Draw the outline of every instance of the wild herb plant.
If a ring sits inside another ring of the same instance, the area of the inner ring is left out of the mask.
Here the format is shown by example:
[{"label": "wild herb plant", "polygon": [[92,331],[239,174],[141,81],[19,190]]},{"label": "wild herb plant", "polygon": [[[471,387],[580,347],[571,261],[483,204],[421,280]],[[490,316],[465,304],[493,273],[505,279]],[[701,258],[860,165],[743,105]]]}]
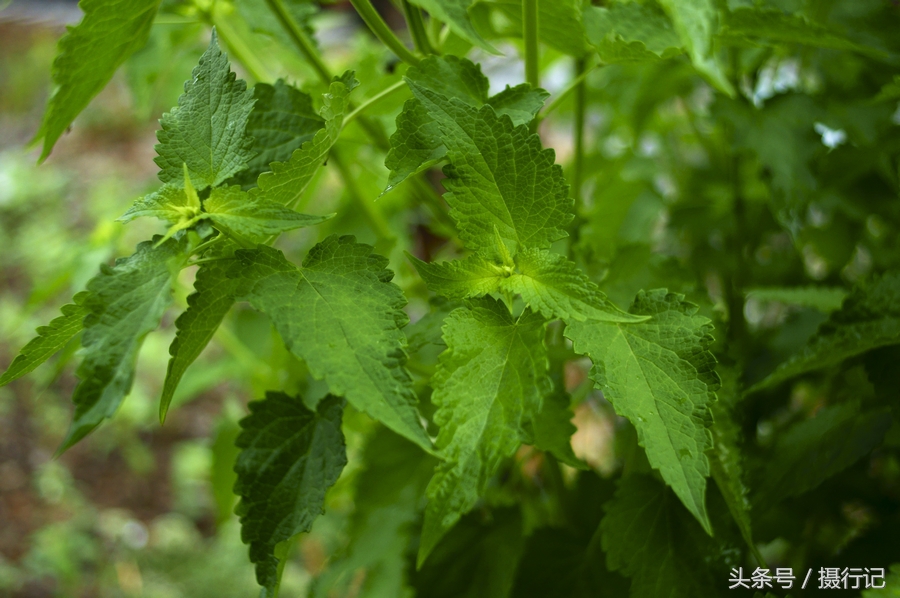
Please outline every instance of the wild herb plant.
[{"label": "wild herb plant", "polygon": [[[209,45],[156,135],[160,188],[135,201],[119,220],[158,219],[160,233],[98,273],[11,363],[0,385],[25,375],[77,338],[81,345],[72,423],[59,451],[73,446],[115,413],[130,391],[142,342],[173,306],[177,280],[193,273],[193,291],[179,317],[158,413],[164,422],[181,379],[240,303],[267,316],[286,349],[240,423],[234,467],[242,535],[264,596],[275,596],[290,545],[322,514],[328,492],[352,463],[353,509],[347,544],[315,582],[315,596],[729,596],[729,575],[831,567],[886,568],[900,561],[900,376],[900,269],[898,182],[900,7],[882,0],[668,0],[584,2],[400,0],[407,28],[394,32],[368,0],[350,1],[381,46],[357,45],[359,63],[340,75],[330,65],[348,58],[321,52],[315,38],[319,6],[287,0],[81,0],[85,19],[62,38],[52,74],[56,86],[37,136],[45,159],[75,118],[129,57],[139,73],[162,71],[166,55],[152,50],[175,29],[211,25]],[[495,91],[476,60],[502,54],[514,72],[520,54],[525,81]],[[275,246],[306,227],[314,245],[297,261]],[[338,201],[322,196],[321,177],[334,171],[345,193]],[[784,592],[785,585],[747,580],[746,590]],[[571,438],[577,432],[613,452],[612,459]],[[256,83],[250,86],[233,73],[229,57]],[[346,450],[345,431],[362,449]],[[560,140],[561,164],[548,140]]]}]

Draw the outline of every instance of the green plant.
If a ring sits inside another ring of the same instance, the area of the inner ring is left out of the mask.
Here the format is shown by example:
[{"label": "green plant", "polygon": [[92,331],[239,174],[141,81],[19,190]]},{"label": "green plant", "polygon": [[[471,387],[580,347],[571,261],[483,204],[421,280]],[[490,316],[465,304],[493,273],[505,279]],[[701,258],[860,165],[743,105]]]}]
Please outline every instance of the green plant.
[{"label": "green plant", "polygon": [[[360,42],[357,68],[335,77],[312,37],[317,7],[283,0],[181,3],[152,0],[83,0],[84,20],[62,38],[53,73],[56,86],[38,135],[45,158],[78,113],[159,26],[214,25],[212,37],[177,105],[161,118],[156,157],[162,187],[134,202],[120,221],[157,217],[168,228],[98,274],[12,362],[0,386],[26,374],[80,335],[82,348],[73,422],[60,450],[68,449],[114,414],[130,390],[141,343],[161,322],[185,273],[195,273],[194,288],[179,319],[159,408],[164,421],[181,378],[241,302],[268,316],[285,347],[252,375],[266,395],[251,403],[236,440],[237,513],[263,595],[274,595],[294,537],[309,530],[346,466],[355,477],[348,545],[315,582],[315,595],[530,596],[708,596],[725,594],[736,568],[882,567],[898,562],[900,467],[896,362],[900,325],[897,98],[898,7],[886,2],[689,0],[607,3],[401,0],[413,50],[404,45],[368,0],[351,0],[358,14],[383,45]],[[500,50],[523,55],[525,82],[490,94],[490,81],[467,55],[485,57]],[[613,460],[572,446],[574,408],[586,433],[606,423]],[[538,132],[556,135],[572,122],[567,178]],[[551,95],[540,88],[541,73],[570,62],[574,74]],[[345,198],[329,199],[320,180],[324,170],[337,172]],[[292,72],[323,99],[317,112],[311,96],[271,74]],[[250,88],[232,72],[219,41],[257,84]],[[291,246],[280,234],[309,226],[309,234]],[[159,56],[150,54],[131,68],[150,73]],[[442,197],[429,178],[443,164]],[[235,350],[253,363],[253,351],[237,342]],[[285,255],[308,249],[299,266]],[[385,70],[387,51],[403,62]]]}]

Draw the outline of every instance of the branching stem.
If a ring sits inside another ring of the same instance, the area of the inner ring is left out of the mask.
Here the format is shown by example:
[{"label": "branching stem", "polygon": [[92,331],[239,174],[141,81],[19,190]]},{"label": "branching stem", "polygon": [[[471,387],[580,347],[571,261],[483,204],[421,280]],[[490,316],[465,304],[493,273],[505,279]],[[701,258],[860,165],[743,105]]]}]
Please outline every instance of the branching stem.
[{"label": "branching stem", "polygon": [[404,62],[411,65],[415,65],[419,63],[420,59],[416,56],[405,46],[388,26],[369,0],[350,0],[357,12],[366,24],[379,40],[393,52],[399,58]]}]

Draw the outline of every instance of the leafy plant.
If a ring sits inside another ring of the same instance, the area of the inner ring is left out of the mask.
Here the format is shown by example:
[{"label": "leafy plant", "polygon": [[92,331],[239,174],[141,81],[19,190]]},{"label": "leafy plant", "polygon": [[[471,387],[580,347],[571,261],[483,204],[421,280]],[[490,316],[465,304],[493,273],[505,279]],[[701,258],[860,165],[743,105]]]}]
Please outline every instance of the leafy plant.
[{"label": "leafy plant", "polygon": [[[728,594],[728,578],[739,568],[887,567],[900,561],[900,435],[896,367],[900,302],[897,111],[898,7],[886,2],[691,0],[582,2],[401,0],[411,50],[367,0],[350,0],[380,45],[360,41],[356,65],[336,77],[313,35],[320,21],[315,5],[283,0],[194,2],[83,0],[84,20],[61,39],[53,73],[56,86],[37,137],[46,159],[66,128],[123,63],[163,27],[212,26],[208,47],[157,134],[160,188],[136,200],[119,221],[158,218],[161,232],[95,276],[22,351],[0,380],[8,385],[81,336],[73,421],[59,451],[69,448],[114,415],[130,391],[143,338],[160,325],[186,275],[195,287],[178,319],[159,409],[165,421],[181,378],[244,302],[268,318],[286,350],[258,377],[267,388],[235,432],[237,513],[263,595],[275,596],[292,541],[311,528],[347,467],[354,490],[347,544],[315,582],[313,595],[394,596],[710,596]],[[494,90],[478,59],[523,56],[525,82]],[[539,86],[557,80],[561,65],[572,65],[572,76],[549,92]],[[337,202],[321,181],[334,170],[339,179]],[[222,45],[256,84],[236,78]],[[544,141],[567,136],[559,148],[563,166]]]}]

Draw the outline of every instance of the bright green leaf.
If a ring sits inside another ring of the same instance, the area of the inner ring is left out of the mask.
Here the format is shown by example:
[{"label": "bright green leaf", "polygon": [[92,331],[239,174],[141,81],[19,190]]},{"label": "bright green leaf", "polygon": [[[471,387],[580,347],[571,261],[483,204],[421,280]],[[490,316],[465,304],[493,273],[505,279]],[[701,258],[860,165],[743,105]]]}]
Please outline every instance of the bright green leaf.
[{"label": "bright green leaf", "polygon": [[[862,591],[862,598],[900,598],[900,564],[893,564],[890,568],[883,588],[875,588]],[[877,585],[881,585],[881,581],[876,581]]]},{"label": "bright green leaf", "polygon": [[216,226],[225,229],[241,238],[256,241],[262,241],[268,236],[295,229],[315,225],[325,221],[334,215],[316,216],[299,213],[282,205],[259,196],[254,196],[242,191],[239,186],[219,187],[212,190],[210,196],[203,204],[209,217]]},{"label": "bright green leaf", "polygon": [[174,225],[183,220],[190,209],[190,200],[183,186],[172,184],[165,184],[157,191],[136,200],[130,209],[118,218],[119,222],[125,223],[140,217],[154,217]]},{"label": "bright green leaf", "polygon": [[714,371],[715,359],[707,350],[712,341],[710,320],[696,314],[698,308],[683,301],[681,296],[661,290],[638,293],[630,314],[653,316],[648,321],[632,324],[612,324],[590,321],[569,321],[565,335],[573,341],[575,353],[588,355],[594,364],[590,375],[620,416],[627,417],[636,428],[640,444],[645,448],[649,461],[707,531],[711,530],[705,506],[706,479],[710,472],[706,453],[712,446],[709,406],[720,381]]},{"label": "bright green leaf", "polygon": [[521,295],[525,302],[548,318],[562,318],[568,322],[590,320],[610,322],[638,322],[648,319],[643,316],[625,313],[612,303],[586,275],[574,264],[561,255],[544,250],[527,249],[515,257],[517,272],[502,281],[501,288]]},{"label": "bright green leaf", "polygon": [[299,149],[295,150],[287,162],[275,162],[270,165],[271,171],[261,174],[258,180],[258,187],[250,190],[252,196],[259,195],[269,201],[290,207],[303,193],[318,170],[324,163],[343,126],[343,120],[348,104],[348,95],[358,84],[352,73],[347,71],[341,78],[337,78],[330,84],[329,91],[323,95],[323,106],[319,112],[325,123],[324,128],[318,130],[312,140],[304,143]]},{"label": "bright green leaf", "polygon": [[540,411],[543,397],[550,393],[553,384],[547,374],[548,362],[544,343],[545,319],[528,310],[515,319],[501,302],[485,298],[451,312],[444,322],[444,339],[447,346],[432,381],[434,391],[431,400],[438,408],[433,420],[441,428],[436,442],[444,461],[438,467],[427,491],[428,498],[418,562],[422,563],[440,539],[462,515],[473,507],[504,460],[512,456],[522,442],[531,442],[531,421]]},{"label": "bright green leaf", "polygon": [[247,90],[245,82],[236,78],[229,65],[227,58],[219,47],[215,32],[208,48],[201,57],[199,64],[193,71],[191,80],[185,83],[185,93],[179,98],[177,107],[163,115],[157,136],[160,143],[156,147],[158,155],[155,161],[160,168],[159,179],[165,183],[178,183],[184,179],[183,165],[187,165],[190,179],[199,190],[215,186],[247,167],[251,156],[252,140],[244,133],[254,102],[252,90]]},{"label": "bright green leaf", "polygon": [[735,97],[735,91],[715,53],[713,45],[713,38],[718,29],[718,12],[715,0],[660,0],[661,5],[671,18],[684,46],[687,50],[695,67],[718,89],[731,97]]},{"label": "bright green leaf", "polygon": [[325,493],[337,480],[347,462],[341,424],[343,408],[341,399],[329,397],[321,401],[315,413],[306,408],[301,399],[270,391],[264,400],[250,403],[250,414],[239,423],[243,429],[236,442],[241,451],[235,465],[237,480],[234,490],[242,499],[236,510],[241,519],[241,538],[250,548],[250,560],[256,565],[257,581],[265,589],[264,596],[272,598],[278,581],[278,560],[274,553],[277,544],[310,529],[315,519],[323,512]]},{"label": "bright green leaf", "polygon": [[652,478],[644,475],[632,475],[622,478],[613,500],[604,506],[606,513],[600,525],[601,537],[609,568],[630,577],[632,581],[629,596],[633,598],[696,598],[700,596],[714,596],[724,580],[713,579],[706,567],[711,551],[711,539],[705,535],[671,492]]},{"label": "bright green leaf", "polygon": [[842,308],[832,314],[802,351],[783,363],[769,376],[752,387],[749,392],[772,387],[789,379],[808,372],[832,367],[851,357],[864,353],[878,347],[900,343],[900,272],[889,272],[863,287],[855,289],[845,301]]},{"label": "bright green leaf", "polygon": [[236,252],[238,262],[229,274],[238,279],[239,299],[249,301],[253,307],[269,316],[290,351],[305,361],[313,377],[324,378],[332,394],[346,397],[352,405],[427,450],[431,450],[431,443],[420,423],[409,375],[405,368],[404,335],[401,329],[409,320],[402,309],[406,302],[400,289],[390,282],[393,273],[386,269],[387,259],[372,253],[372,247],[356,243],[354,238],[332,236],[312,248],[301,269],[288,261],[281,252],[265,246]]},{"label": "bright green leaf", "polygon": [[161,0],[81,0],[79,6],[85,15],[78,26],[69,29],[59,42],[58,52],[53,64],[52,74],[55,87],[35,140],[44,138],[40,161],[48,157],[55,143],[77,116],[110,80],[117,69],[127,58],[146,43]]},{"label": "bright green leaf", "polygon": [[499,290],[501,281],[508,272],[504,273],[504,267],[496,264],[477,255],[473,255],[461,260],[438,263],[426,263],[412,256],[407,255],[430,291],[446,298],[458,300],[486,295]]},{"label": "bright green leaf", "polygon": [[72,424],[60,450],[68,449],[100,424],[104,418],[111,418],[132,387],[138,352],[145,336],[157,328],[164,313],[172,300],[172,285],[184,259],[185,244],[183,240],[171,239],[157,246],[157,239],[141,243],[133,256],[117,260],[113,267],[101,266],[101,272],[88,283],[83,306],[89,312],[84,321],[84,331],[82,337],[83,359],[76,373],[80,380],[74,392],[75,411]]},{"label": "bright green leaf", "polygon": [[71,304],[64,305],[61,309],[62,315],[54,319],[46,326],[41,326],[36,330],[37,336],[27,343],[0,378],[0,388],[32,371],[68,344],[71,339],[82,330],[84,317],[88,314],[88,310],[83,304],[88,293],[82,292],[75,295]]}]

